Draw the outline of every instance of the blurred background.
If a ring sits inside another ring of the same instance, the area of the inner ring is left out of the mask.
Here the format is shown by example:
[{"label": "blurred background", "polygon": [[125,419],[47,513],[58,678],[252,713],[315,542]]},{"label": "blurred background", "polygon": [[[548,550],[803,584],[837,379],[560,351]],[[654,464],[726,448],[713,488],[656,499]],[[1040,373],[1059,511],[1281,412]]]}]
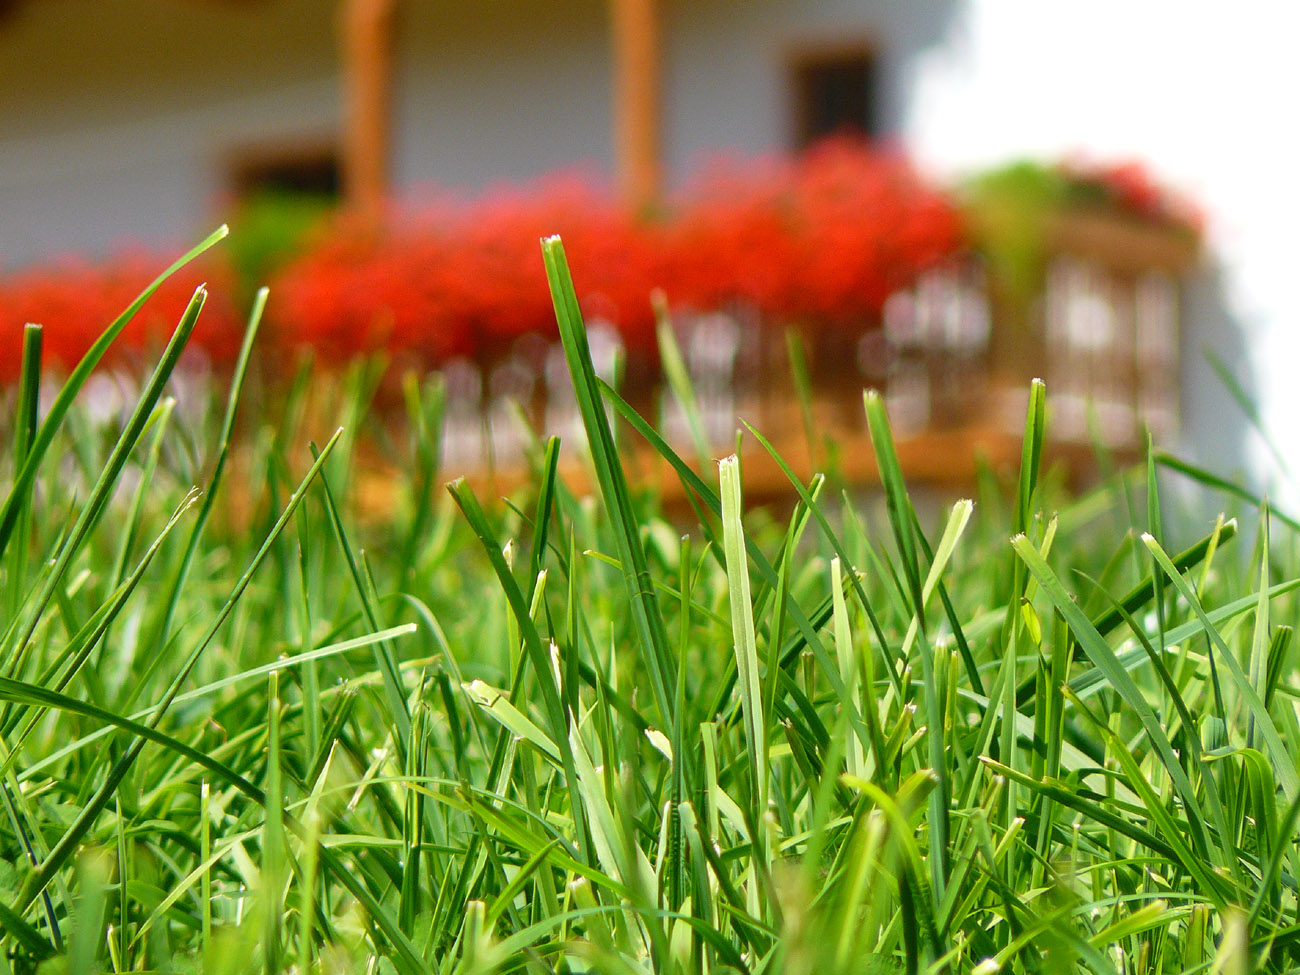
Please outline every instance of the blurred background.
[{"label": "blurred background", "polygon": [[[379,348],[419,366],[446,368],[452,402],[445,451],[468,466],[512,448],[492,416],[507,395],[563,427],[566,408],[552,374],[536,233],[562,231],[578,277],[598,282],[583,301],[602,347],[625,348],[628,388],[658,383],[647,292],[663,286],[709,429],[695,431],[665,402],[660,419],[707,446],[725,443],[737,412],[795,426],[852,425],[840,391],[881,384],[905,433],[919,442],[916,464],[937,478],[969,476],[952,452],[999,454],[998,436],[1013,436],[1027,378],[1047,378],[1058,439],[1135,451],[1144,427],[1209,469],[1288,493],[1279,471],[1299,452],[1296,289],[1292,283],[1291,112],[1296,71],[1288,50],[1300,13],[1283,4],[1249,5],[1226,18],[1217,4],[1102,0],[1086,5],[977,0],[484,0],[3,0],[0,4],[0,308],[7,337],[26,319],[44,320],[57,354],[56,318],[90,313],[97,288],[111,304],[155,254],[170,254],[229,219],[232,293],[269,279],[279,336],[329,356]],[[802,354],[827,398],[802,414],[770,390]],[[1253,432],[1224,375],[1258,403],[1275,451]],[[771,331],[798,325],[802,352]],[[89,339],[67,324],[67,357]],[[428,283],[431,265],[462,270]]]}]

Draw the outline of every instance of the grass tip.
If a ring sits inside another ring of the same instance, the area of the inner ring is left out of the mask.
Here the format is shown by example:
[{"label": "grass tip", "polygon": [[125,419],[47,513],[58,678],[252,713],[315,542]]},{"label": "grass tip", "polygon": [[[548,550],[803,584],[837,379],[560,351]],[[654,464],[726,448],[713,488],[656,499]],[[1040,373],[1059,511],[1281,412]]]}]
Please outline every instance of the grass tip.
[{"label": "grass tip", "polygon": [[645,736],[653,747],[666,758],[671,762],[674,758],[672,747],[668,737],[659,730],[652,728],[647,728],[645,731]]}]

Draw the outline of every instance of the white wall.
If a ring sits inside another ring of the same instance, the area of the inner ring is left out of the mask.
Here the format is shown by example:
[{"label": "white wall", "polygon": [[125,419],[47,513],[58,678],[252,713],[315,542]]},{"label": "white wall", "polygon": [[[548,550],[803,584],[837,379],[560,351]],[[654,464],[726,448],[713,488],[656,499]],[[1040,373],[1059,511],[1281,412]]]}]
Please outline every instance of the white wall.
[{"label": "white wall", "polygon": [[943,40],[957,0],[911,0],[905,4],[880,0],[678,0],[668,6],[665,48],[666,154],[670,177],[678,181],[697,169],[701,159],[720,150],[751,154],[791,148],[793,125],[789,70],[793,57],[801,51],[838,45],[866,43],[876,49],[881,83],[880,121],[884,131],[898,131],[907,111],[910,70],[917,56]]},{"label": "white wall", "polygon": [[607,176],[612,168],[610,65],[606,0],[477,0],[473,5],[407,0],[402,8],[395,115],[394,179],[408,190],[433,182],[454,187],[476,188],[498,181],[521,181],[558,168],[587,167]]},{"label": "white wall", "polygon": [[1079,149],[1101,159],[1140,158],[1203,204],[1209,219],[1208,247],[1222,265],[1210,267],[1189,293],[1192,330],[1185,352],[1185,448],[1225,473],[1243,462],[1282,493],[1295,497],[1295,489],[1276,482],[1277,466],[1253,440],[1243,452],[1241,416],[1203,362],[1201,344],[1214,345],[1259,394],[1265,417],[1290,463],[1300,468],[1300,386],[1293,374],[1300,357],[1300,290],[1297,286],[1297,142],[1295,101],[1300,82],[1294,39],[1300,35],[1300,6],[1254,0],[1229,7],[1199,0],[1095,0],[1085,5],[1011,0],[966,0],[946,43],[920,57],[902,132],[924,162],[953,173],[1023,155],[1052,160]]},{"label": "white wall", "polygon": [[[223,219],[223,185],[232,147],[298,138],[320,140],[337,133],[340,115],[335,0],[253,0],[243,3],[204,3],[191,0],[29,0],[14,18],[0,23],[0,269],[63,250],[102,251],[125,238],[180,245]],[[429,183],[471,189],[502,180],[523,180],[557,168],[584,166],[610,178],[613,165],[608,0],[476,0],[472,3],[399,0],[394,111],[394,180],[400,194],[413,194]],[[787,82],[790,57],[802,47],[861,40],[877,44],[885,79],[902,77],[918,52],[938,40],[957,0],[922,0],[906,5],[868,0],[665,0],[665,148],[669,179],[679,181],[717,150],[760,152],[789,148],[791,127]],[[891,129],[903,119],[903,88],[890,85],[880,114]]]},{"label": "white wall", "polygon": [[[64,251],[100,253],[127,239],[181,246],[225,218],[231,154],[243,147],[335,139],[341,123],[335,0],[260,0],[244,3],[203,3],[190,0],[30,0],[14,18],[0,23],[0,270]],[[394,181],[401,192],[412,193],[425,183],[474,188],[499,180],[521,180],[561,167],[587,164],[606,174],[611,168],[608,35],[604,0],[478,0],[472,5],[406,0],[400,6],[394,104]]]},{"label": "white wall", "polygon": [[0,25],[0,267],[13,266],[56,251],[100,251],[123,239],[182,244],[220,221],[222,178],[227,152],[239,144],[276,138],[319,136],[337,128],[332,5],[315,0],[286,0],[241,4],[161,2],[157,0],[40,0],[23,5]]}]

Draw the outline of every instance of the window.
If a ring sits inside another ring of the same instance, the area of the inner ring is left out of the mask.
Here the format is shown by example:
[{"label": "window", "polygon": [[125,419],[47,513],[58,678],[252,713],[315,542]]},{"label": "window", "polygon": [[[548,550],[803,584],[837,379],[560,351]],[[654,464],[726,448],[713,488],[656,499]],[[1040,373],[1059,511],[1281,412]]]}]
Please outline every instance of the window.
[{"label": "window", "polygon": [[281,146],[257,147],[235,152],[228,167],[230,186],[236,199],[247,199],[267,194],[337,200],[341,192],[341,166],[337,146],[323,142],[306,142]]},{"label": "window", "polygon": [[868,47],[804,53],[794,58],[791,71],[794,95],[794,139],[796,148],[803,148],[824,137],[838,133],[874,136],[878,131],[875,59]]},{"label": "window", "polygon": [[251,289],[264,283],[282,263],[298,254],[306,236],[339,205],[342,185],[339,154],[335,143],[327,139],[299,139],[238,147],[226,155],[223,161],[226,195],[219,205],[237,231],[228,250],[242,282]]}]

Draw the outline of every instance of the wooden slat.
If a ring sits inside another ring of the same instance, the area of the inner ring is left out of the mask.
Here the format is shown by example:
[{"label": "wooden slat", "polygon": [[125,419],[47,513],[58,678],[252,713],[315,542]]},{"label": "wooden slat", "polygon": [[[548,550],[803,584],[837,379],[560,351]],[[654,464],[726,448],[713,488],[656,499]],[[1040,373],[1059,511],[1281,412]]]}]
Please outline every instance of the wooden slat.
[{"label": "wooden slat", "polygon": [[389,193],[391,102],[393,79],[392,55],[395,0],[342,0],[340,24],[343,68],[343,174],[345,203],[362,216],[378,219]]},{"label": "wooden slat", "polygon": [[610,0],[611,34],[613,62],[613,129],[618,184],[625,197],[636,204],[656,197],[661,188],[662,173],[660,128],[661,122],[661,46],[662,32],[658,0]]},{"label": "wooden slat", "polygon": [[1199,256],[1199,245],[1194,235],[1108,211],[1069,210],[1050,216],[1046,230],[1047,246],[1052,252],[1069,254],[1094,261],[1114,271],[1129,272],[1157,270],[1176,275],[1188,273]]}]

